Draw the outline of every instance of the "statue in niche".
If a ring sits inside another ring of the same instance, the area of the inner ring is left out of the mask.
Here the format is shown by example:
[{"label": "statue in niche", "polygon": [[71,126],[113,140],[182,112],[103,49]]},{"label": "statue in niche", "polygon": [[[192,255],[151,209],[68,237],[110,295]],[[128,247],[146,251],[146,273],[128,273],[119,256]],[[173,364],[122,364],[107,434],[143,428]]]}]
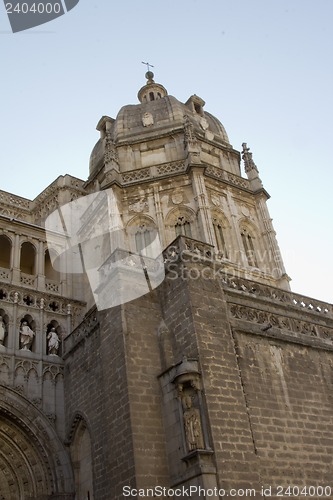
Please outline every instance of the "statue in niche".
[{"label": "statue in niche", "polygon": [[21,325],[20,332],[20,348],[23,350],[31,350],[32,343],[34,338],[35,334],[29,326],[27,321],[23,321]]},{"label": "statue in niche", "polygon": [[6,326],[5,324],[2,316],[0,316],[0,345],[4,345],[4,341],[6,333]]},{"label": "statue in niche", "polygon": [[204,448],[204,443],[202,430],[200,413],[197,408],[193,407],[192,398],[190,395],[185,395],[183,398],[183,403],[184,411],[183,415],[186,441],[189,451],[191,451]]},{"label": "statue in niche", "polygon": [[47,336],[48,344],[48,354],[51,355],[57,355],[59,348],[59,346],[60,340],[56,331],[54,327],[52,327]]}]

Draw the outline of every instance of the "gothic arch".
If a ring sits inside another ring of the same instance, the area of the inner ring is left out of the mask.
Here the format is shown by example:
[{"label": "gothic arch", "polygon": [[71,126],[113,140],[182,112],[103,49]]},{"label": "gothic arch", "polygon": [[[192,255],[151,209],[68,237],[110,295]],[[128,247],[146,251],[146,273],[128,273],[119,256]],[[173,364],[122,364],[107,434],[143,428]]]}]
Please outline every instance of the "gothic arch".
[{"label": "gothic arch", "polygon": [[54,268],[52,263],[55,262],[56,258],[58,257],[58,253],[54,250],[47,247],[44,253],[44,271],[45,277],[46,279],[55,281],[60,282],[60,272]]},{"label": "gothic arch", "polygon": [[239,227],[245,254],[247,259],[248,266],[259,268],[260,266],[259,257],[262,255],[260,242],[258,236],[260,234],[257,226],[245,218],[244,218],[239,221]]},{"label": "gothic arch", "polygon": [[139,252],[145,248],[151,243],[155,240],[158,233],[158,229],[156,223],[152,217],[145,215],[136,215],[127,223],[126,228],[126,232],[128,236],[129,240],[129,246],[131,251],[135,253]]},{"label": "gothic arch", "polygon": [[29,240],[26,240],[21,243],[20,254],[20,267],[21,271],[25,274],[34,275],[36,274],[36,268],[37,250],[35,245]]},{"label": "gothic arch", "polygon": [[[195,239],[197,238],[196,215],[194,211],[190,208],[184,205],[180,205],[170,210],[165,218],[165,223],[169,238],[168,239],[169,242],[173,241],[179,234],[183,234],[186,236],[191,237]],[[177,232],[177,226],[183,226],[183,231]]]},{"label": "gothic arch", "polygon": [[13,244],[12,240],[9,236],[2,233],[0,235],[0,246],[1,250],[0,257],[0,268],[10,269],[12,266],[12,252]]},{"label": "gothic arch", "polygon": [[232,248],[231,233],[231,226],[223,211],[216,208],[211,210],[211,214],[215,240],[216,246],[216,250],[220,257],[228,259],[230,258],[230,249]]},{"label": "gothic arch", "polygon": [[153,228],[157,228],[157,225],[154,219],[150,216],[146,215],[143,215],[139,214],[141,215],[136,215],[130,219],[126,225],[126,231],[132,232],[141,225],[143,224],[147,224],[148,226]]},{"label": "gothic arch", "polygon": [[23,396],[14,390],[7,387],[0,386],[0,438],[2,445],[0,451],[0,498],[6,498],[6,500],[16,500],[20,498],[27,500],[50,499],[62,494],[73,499],[74,486],[73,475],[68,453],[61,442],[53,427],[43,413]]},{"label": "gothic arch", "polygon": [[76,499],[86,498],[93,500],[94,496],[93,491],[93,477],[92,456],[91,435],[90,430],[85,417],[81,413],[77,413],[74,417],[71,429],[70,450],[73,466],[74,468]]}]

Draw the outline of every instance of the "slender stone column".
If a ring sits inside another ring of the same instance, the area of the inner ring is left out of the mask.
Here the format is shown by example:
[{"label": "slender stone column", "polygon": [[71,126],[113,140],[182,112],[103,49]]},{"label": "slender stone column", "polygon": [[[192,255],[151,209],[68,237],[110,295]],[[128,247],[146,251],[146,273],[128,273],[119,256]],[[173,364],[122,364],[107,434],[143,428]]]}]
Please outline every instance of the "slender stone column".
[{"label": "slender stone column", "polygon": [[202,173],[202,169],[196,169],[196,168],[192,170],[192,184],[195,197],[198,207],[198,213],[199,223],[201,234],[199,240],[203,237],[204,241],[210,244],[214,245],[215,242],[214,237],[214,231],[210,212],[209,208],[207,191]]},{"label": "slender stone column", "polygon": [[159,190],[157,185],[154,185],[154,199],[156,215],[158,228],[161,242],[161,246],[164,248],[166,245],[165,228],[163,218],[163,214],[160,197]]},{"label": "slender stone column", "polygon": [[19,284],[20,282],[20,236],[21,235],[17,234],[15,236],[13,252],[13,283]]}]

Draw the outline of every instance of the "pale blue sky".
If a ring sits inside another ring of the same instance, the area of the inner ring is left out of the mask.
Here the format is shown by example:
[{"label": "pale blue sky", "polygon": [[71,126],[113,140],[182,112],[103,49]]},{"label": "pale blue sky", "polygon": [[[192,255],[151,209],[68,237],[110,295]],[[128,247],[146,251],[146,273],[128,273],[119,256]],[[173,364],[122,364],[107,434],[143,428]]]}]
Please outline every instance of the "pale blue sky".
[{"label": "pale blue sky", "polygon": [[222,120],[234,148],[241,149],[241,142],[248,142],[265,187],[272,197],[269,206],[293,290],[333,303],[333,273],[331,259],[333,244],[331,217],[333,211],[331,143],[333,100],[332,94],[333,4],[331,0],[201,0],[124,0],[117,2],[106,0],[80,0],[79,5],[69,13],[48,24],[26,32],[12,34],[3,3],[0,7],[1,102],[0,113],[1,146],[0,151],[1,179],[0,188],[32,199],[59,175],[69,173],[83,179],[87,177],[90,151],[99,137],[95,127],[101,115],[115,116],[122,105],[137,102],[137,91],[145,82],[143,60],[154,64],[155,80],[163,84],[170,94],[185,102],[194,92],[206,101],[206,109]]}]

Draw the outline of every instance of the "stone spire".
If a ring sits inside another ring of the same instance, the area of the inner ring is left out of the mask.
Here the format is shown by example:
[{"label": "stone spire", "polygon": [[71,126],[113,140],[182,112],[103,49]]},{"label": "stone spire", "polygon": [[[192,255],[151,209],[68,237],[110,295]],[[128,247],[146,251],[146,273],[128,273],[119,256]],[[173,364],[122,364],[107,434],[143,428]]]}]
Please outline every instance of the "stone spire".
[{"label": "stone spire", "polygon": [[258,169],[252,158],[252,152],[250,152],[250,148],[247,147],[247,143],[242,143],[242,147],[243,149],[242,154],[242,158],[244,162],[245,170],[245,171],[248,175],[251,171],[255,170],[258,174],[259,173]]},{"label": "stone spire", "polygon": [[262,182],[259,176],[259,171],[252,157],[252,152],[250,152],[250,148],[248,148],[246,143],[243,143],[242,146],[243,150],[242,153],[242,157],[244,164],[245,171],[251,184],[251,188],[255,191],[259,189],[263,188]]}]

